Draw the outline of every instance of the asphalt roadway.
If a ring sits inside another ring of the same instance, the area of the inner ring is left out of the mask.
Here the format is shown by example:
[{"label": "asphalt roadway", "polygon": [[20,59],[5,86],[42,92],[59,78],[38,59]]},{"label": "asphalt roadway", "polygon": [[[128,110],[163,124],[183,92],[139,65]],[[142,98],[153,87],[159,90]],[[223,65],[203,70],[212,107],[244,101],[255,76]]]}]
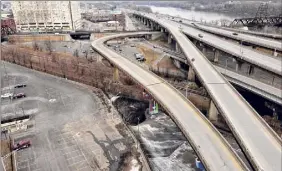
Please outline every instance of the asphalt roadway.
[{"label": "asphalt roadway", "polygon": [[[258,52],[246,47],[242,46],[239,44],[228,41],[224,39],[203,31],[201,31],[195,28],[190,27],[180,23],[172,21],[168,21],[169,24],[178,27],[181,25],[182,29],[182,32],[196,39],[205,43],[234,56],[244,61],[246,61],[257,66],[281,76],[282,74],[282,69],[281,67],[282,63],[280,59],[273,56],[263,54],[263,53]],[[203,37],[201,39],[199,36],[200,33]]]},{"label": "asphalt roadway", "polygon": [[[1,100],[1,115],[12,113],[25,114],[31,115],[31,127],[24,131],[17,132],[10,134],[14,139],[15,143],[24,139],[30,139],[32,143],[30,147],[16,152],[16,162],[18,171],[75,171],[110,170],[115,171],[120,166],[121,156],[129,151],[134,142],[126,129],[118,129],[117,126],[122,124],[122,120],[117,112],[111,108],[110,113],[108,107],[105,102],[84,85],[70,81],[44,73],[28,69],[14,64],[3,62],[1,65],[1,73],[4,73],[4,65],[10,78],[10,86],[16,84],[24,83],[28,86],[24,88],[15,89],[15,93],[24,92],[27,97],[11,101],[7,100]],[[2,75],[1,83],[2,89],[8,86],[8,81],[5,81],[4,74],[0,74]],[[23,107],[23,111],[19,108]]]},{"label": "asphalt roadway", "polygon": [[[207,170],[221,171],[232,170],[236,171],[243,170],[247,170],[247,168],[242,161],[222,136],[196,107],[175,89],[157,76],[133,63],[128,60],[107,47],[104,42],[114,38],[123,36],[126,37],[130,35],[137,35],[137,33],[128,33],[126,34],[121,34],[104,37],[92,42],[93,48],[124,72],[128,74],[136,81],[144,87],[166,110],[182,131],[185,136],[191,144],[205,166]],[[140,32],[139,35],[152,34],[147,32]]]},{"label": "asphalt roadway", "polygon": [[[242,33],[236,33],[239,35],[234,35],[232,31],[227,30],[209,26],[205,26],[200,24],[195,24],[196,28],[212,33],[221,35],[225,37],[228,37],[232,39],[239,40],[263,47],[269,48],[270,49],[282,51],[282,43],[276,40],[265,38],[260,37],[258,36],[250,35]],[[188,23],[191,24],[191,23],[192,22]]]},{"label": "asphalt roadway", "polygon": [[[268,125],[259,115],[231,85],[212,65],[206,58],[188,39],[180,30],[178,26],[172,21],[168,21],[165,19],[159,18],[154,14],[137,13],[140,15],[159,23],[162,27],[166,28],[172,35],[189,61],[197,75],[200,79],[209,93],[215,104],[232,131],[234,135],[248,157],[252,164],[257,170],[272,171],[282,170],[281,161],[282,153],[281,148],[282,144],[281,139]],[[200,31],[186,26],[188,28],[183,28],[183,31],[192,34],[198,35]],[[215,42],[218,46],[221,42],[230,49],[232,48],[227,46],[228,42],[223,40]],[[280,64],[272,63],[271,65],[279,66],[279,70],[282,69]],[[262,60],[258,57],[253,60]],[[263,63],[268,63],[271,61],[263,61]],[[191,62],[193,57],[195,61]],[[204,38],[207,33],[204,34]]]}]

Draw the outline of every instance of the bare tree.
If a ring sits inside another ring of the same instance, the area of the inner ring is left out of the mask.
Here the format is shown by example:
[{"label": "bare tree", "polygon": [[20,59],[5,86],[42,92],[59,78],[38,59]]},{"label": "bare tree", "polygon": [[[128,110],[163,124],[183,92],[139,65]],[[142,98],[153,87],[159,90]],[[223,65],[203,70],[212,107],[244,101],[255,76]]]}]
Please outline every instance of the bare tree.
[{"label": "bare tree", "polygon": [[79,54],[77,49],[76,49],[73,54],[75,57],[79,57]]},{"label": "bare tree", "polygon": [[88,55],[89,54],[87,50],[86,50],[84,54],[85,54],[85,58],[87,59]]},{"label": "bare tree", "polygon": [[52,52],[52,44],[50,40],[45,41],[44,43],[46,47],[46,49],[49,53],[50,55]]},{"label": "bare tree", "polygon": [[9,36],[8,41],[10,44],[14,44],[15,42],[15,41],[14,37]]},{"label": "bare tree", "polygon": [[60,64],[59,62],[61,70],[61,71],[63,75],[64,78],[66,78],[67,66],[67,65],[65,60],[60,60]]},{"label": "bare tree", "polygon": [[57,59],[57,54],[55,53],[54,52],[51,56],[51,61],[55,63],[56,63],[58,58]]},{"label": "bare tree", "polygon": [[34,41],[32,45],[33,46],[33,50],[38,51],[40,48],[37,41]]},{"label": "bare tree", "polygon": [[225,19],[221,19],[220,22],[221,26],[227,26],[229,22],[229,21]]},{"label": "bare tree", "polygon": [[88,62],[89,63],[95,62],[94,61],[91,56],[88,60],[87,58]]}]

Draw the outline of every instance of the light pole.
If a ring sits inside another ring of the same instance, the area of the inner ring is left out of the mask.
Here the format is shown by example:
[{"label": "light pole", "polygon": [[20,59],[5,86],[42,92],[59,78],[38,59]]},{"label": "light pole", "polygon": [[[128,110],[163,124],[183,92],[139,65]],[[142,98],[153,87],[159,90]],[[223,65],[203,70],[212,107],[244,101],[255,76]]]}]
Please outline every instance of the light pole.
[{"label": "light pole", "polygon": [[117,31],[117,21],[116,17],[117,17],[115,13],[114,17],[115,15],[115,21],[116,33]]}]

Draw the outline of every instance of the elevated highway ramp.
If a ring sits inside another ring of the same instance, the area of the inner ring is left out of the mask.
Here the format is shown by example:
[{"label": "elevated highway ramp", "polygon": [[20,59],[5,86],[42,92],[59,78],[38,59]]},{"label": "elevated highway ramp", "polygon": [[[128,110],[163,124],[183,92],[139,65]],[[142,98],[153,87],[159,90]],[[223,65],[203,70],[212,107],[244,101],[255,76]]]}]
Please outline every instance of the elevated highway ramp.
[{"label": "elevated highway ramp", "polygon": [[[169,32],[176,41],[202,83],[205,87],[213,101],[232,131],[235,137],[250,161],[255,170],[274,171],[282,170],[281,161],[282,154],[281,150],[282,144],[281,139],[248,103],[216,69],[213,66],[208,60],[192,43],[180,30],[174,21],[167,21],[166,19],[158,18],[155,14],[151,14],[134,12],[135,15],[146,19],[158,24]],[[186,30],[186,34],[198,34],[199,30],[191,28],[193,29]],[[276,71],[281,73],[281,65],[274,63],[267,63],[278,67]],[[211,40],[218,45],[222,43],[226,45],[228,41],[222,41],[218,42]],[[232,46],[230,47],[226,46],[232,50]],[[258,58],[254,58],[254,60],[258,60]],[[182,32],[185,32],[185,27]],[[215,37],[209,37],[212,39]],[[263,62],[267,61],[260,61]]]},{"label": "elevated highway ramp", "polygon": [[216,129],[196,107],[174,88],[168,84],[162,79],[151,72],[135,64],[108,48],[105,44],[105,42],[115,38],[117,38],[148,34],[152,34],[147,32],[140,32],[138,33],[129,33],[107,36],[94,41],[91,46],[113,64],[136,81],[159,102],[179,127],[194,149],[207,169],[211,171],[233,171],[248,170],[241,160],[226,141]]}]

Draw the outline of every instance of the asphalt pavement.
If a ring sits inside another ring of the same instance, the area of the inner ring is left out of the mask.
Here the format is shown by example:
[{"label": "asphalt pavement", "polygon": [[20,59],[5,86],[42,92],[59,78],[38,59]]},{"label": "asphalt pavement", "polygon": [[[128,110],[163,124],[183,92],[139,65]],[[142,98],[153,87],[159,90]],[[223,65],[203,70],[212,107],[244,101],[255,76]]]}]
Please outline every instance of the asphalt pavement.
[{"label": "asphalt pavement", "polygon": [[26,131],[18,131],[11,134],[15,143],[27,139],[31,140],[32,144],[30,147],[16,152],[16,165],[18,171],[28,171],[32,170],[49,171],[62,171],[83,170],[87,171],[96,170],[117,170],[120,166],[122,158],[130,149],[134,142],[125,128],[121,127],[122,121],[118,113],[105,104],[104,100],[99,97],[84,85],[36,71],[25,68],[14,64],[3,62],[1,65],[1,73],[5,73],[3,65],[5,64],[6,71],[9,76],[9,84],[2,74],[1,83],[2,89],[15,84],[26,83],[27,87],[14,90],[17,92],[25,92],[26,98],[17,99],[12,101],[6,100],[1,100],[1,115],[12,113],[31,115],[30,123],[31,124]]}]

